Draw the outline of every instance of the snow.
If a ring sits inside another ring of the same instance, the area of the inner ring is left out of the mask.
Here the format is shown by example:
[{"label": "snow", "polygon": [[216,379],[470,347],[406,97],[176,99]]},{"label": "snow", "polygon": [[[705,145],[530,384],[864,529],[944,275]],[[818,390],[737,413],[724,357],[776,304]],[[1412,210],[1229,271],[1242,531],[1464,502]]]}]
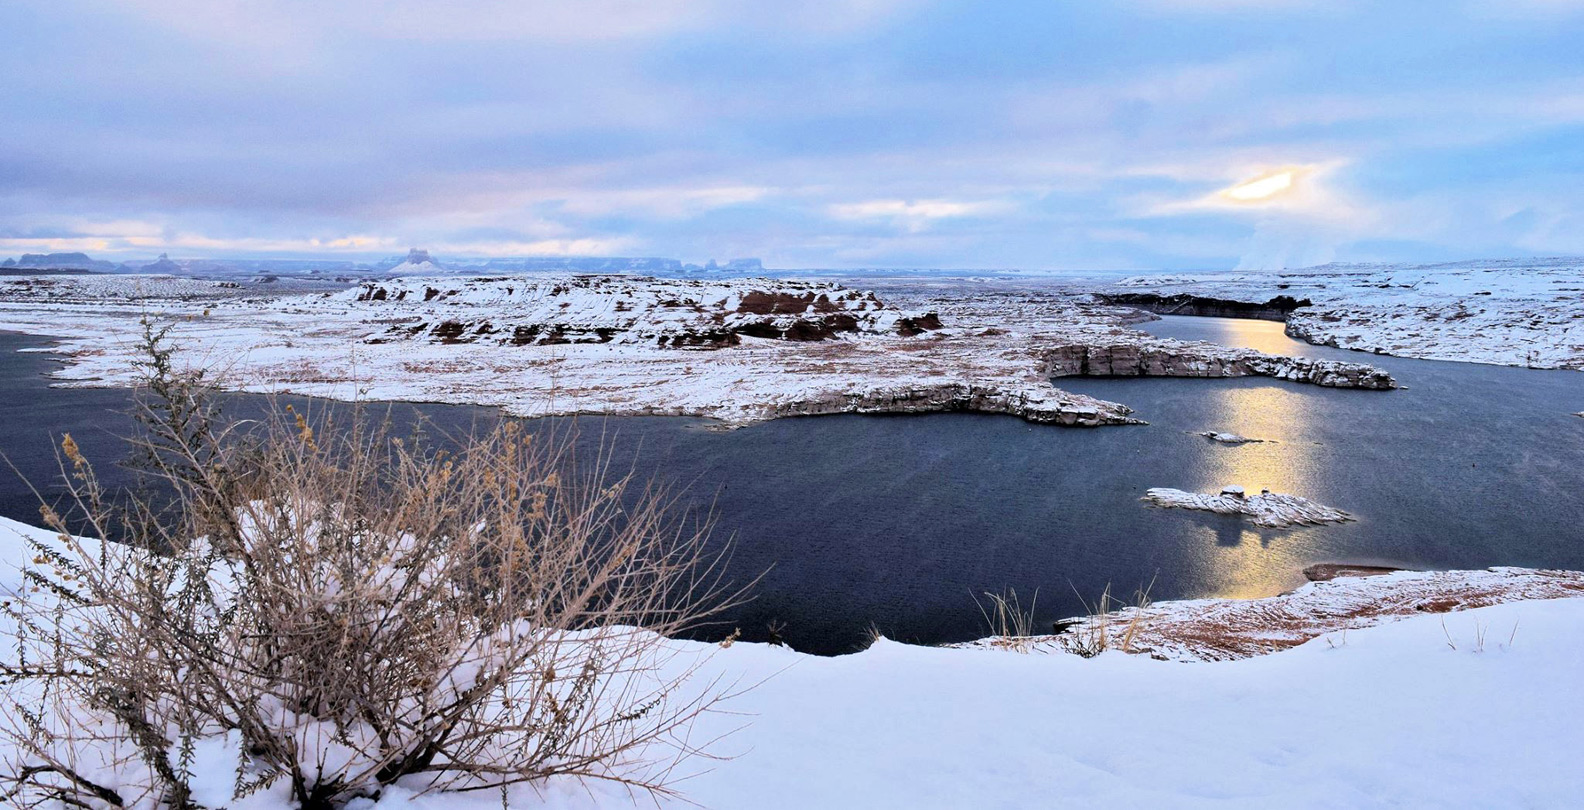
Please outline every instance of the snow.
[{"label": "snow", "polygon": [[[1118,608],[1105,615],[1063,621],[1064,633],[1015,639],[1015,646],[1026,651],[1051,653],[1077,651],[1096,645],[1096,633],[1105,635],[1107,648],[1122,648],[1162,660],[1202,662],[1247,658],[1293,647],[1333,633],[1343,633],[1409,617],[1474,609],[1507,602],[1584,597],[1584,572],[1506,567],[1469,571],[1410,571],[1328,564],[1305,569],[1314,580],[1289,593],[1257,599],[1215,598],[1154,603]],[[963,646],[1008,647],[1013,641],[992,636]]]},{"label": "snow", "polygon": [[1246,302],[1264,302],[1280,294],[1313,302],[1293,312],[1287,320],[1287,334],[1316,344],[1415,358],[1549,368],[1584,369],[1584,259],[1564,258],[1515,261],[1478,261],[1425,265],[1391,264],[1365,265],[1337,264],[1273,273],[1234,272],[1133,277],[1095,291],[1179,293]]},{"label": "snow", "polygon": [[1247,516],[1255,525],[1271,528],[1283,528],[1300,525],[1314,525],[1344,522],[1353,519],[1347,512],[1319,504],[1296,495],[1266,492],[1246,497],[1241,486],[1228,486],[1218,495],[1193,493],[1171,488],[1150,488],[1141,499],[1151,505],[1166,508],[1178,508],[1213,512],[1218,514]]},{"label": "snow", "polygon": [[[765,645],[674,642],[683,652],[714,652],[702,673],[751,687],[693,728],[695,743],[727,735],[708,749],[725,760],[701,760],[679,786],[687,800],[712,808],[931,808],[1084,806],[1224,808],[1233,807],[1568,807],[1584,789],[1584,704],[1575,691],[1584,663],[1584,597],[1513,602],[1353,629],[1338,629],[1282,652],[1213,663],[1181,663],[1112,651],[1091,659],[1062,654],[1020,654],[997,648],[927,648],[880,640],[863,653],[825,659]],[[561,781],[512,791],[509,807],[601,808],[634,806],[634,798],[618,786]],[[1316,583],[1299,592],[1371,594],[1377,602],[1438,575],[1444,587],[1459,575],[1480,582],[1546,574],[1510,570],[1397,575]],[[405,785],[359,807],[413,810],[484,810],[503,807],[498,794],[425,794]],[[199,751],[205,767],[199,795],[222,798],[233,773],[219,746]],[[14,531],[38,531],[0,520],[0,553],[14,566],[20,552]],[[237,810],[286,810],[277,793],[266,793],[229,805]],[[1176,604],[1176,610],[1204,613],[1233,600]]]}]

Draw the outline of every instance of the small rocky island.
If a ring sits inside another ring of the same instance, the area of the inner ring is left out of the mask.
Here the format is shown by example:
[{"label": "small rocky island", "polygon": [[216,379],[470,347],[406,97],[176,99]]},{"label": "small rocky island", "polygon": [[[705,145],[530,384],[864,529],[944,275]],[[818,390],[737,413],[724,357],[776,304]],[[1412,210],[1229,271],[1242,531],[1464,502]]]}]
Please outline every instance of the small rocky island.
[{"label": "small rocky island", "polygon": [[1193,434],[1217,443],[1234,446],[1253,443],[1272,443],[1268,440],[1248,437],[1229,432],[1205,431]]},{"label": "small rocky island", "polygon": [[1153,506],[1199,510],[1226,515],[1238,515],[1246,517],[1255,525],[1268,528],[1285,528],[1304,525],[1321,525],[1345,522],[1353,519],[1346,511],[1319,504],[1299,496],[1263,491],[1258,495],[1248,496],[1242,487],[1228,485],[1218,494],[1203,494],[1168,488],[1152,488],[1140,499]]}]

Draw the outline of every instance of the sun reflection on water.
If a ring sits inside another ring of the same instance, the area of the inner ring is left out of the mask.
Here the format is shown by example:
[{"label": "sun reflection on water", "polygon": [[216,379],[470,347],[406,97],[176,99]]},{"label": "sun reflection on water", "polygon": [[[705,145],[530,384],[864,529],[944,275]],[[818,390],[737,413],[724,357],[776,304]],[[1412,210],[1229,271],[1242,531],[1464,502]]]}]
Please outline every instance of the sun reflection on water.
[{"label": "sun reflection on water", "polygon": [[[1264,489],[1314,498],[1316,451],[1313,392],[1296,384],[1240,382],[1213,383],[1212,404],[1202,429],[1240,434],[1263,442],[1210,448],[1182,486],[1197,492],[1219,492],[1224,486],[1239,485],[1252,495]],[[1290,588],[1302,581],[1300,568],[1309,558],[1304,552],[1313,542],[1308,528],[1292,531],[1260,530],[1236,518],[1202,515],[1194,530],[1203,535],[1202,557],[1204,574],[1217,595],[1244,598],[1267,596]],[[1220,334],[1210,337],[1215,342],[1280,354],[1302,354],[1294,348],[1303,346],[1285,335],[1281,323],[1243,320],[1219,320]]]}]

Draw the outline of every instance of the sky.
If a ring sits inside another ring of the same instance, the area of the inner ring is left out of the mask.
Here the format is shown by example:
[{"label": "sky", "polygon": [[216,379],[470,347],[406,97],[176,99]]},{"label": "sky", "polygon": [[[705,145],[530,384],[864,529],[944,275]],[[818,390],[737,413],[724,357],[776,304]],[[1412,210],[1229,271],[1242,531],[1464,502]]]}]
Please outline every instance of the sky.
[{"label": "sky", "polygon": [[1339,261],[1421,261],[1584,254],[1584,0],[1108,0],[1104,2],[865,0],[579,0],[6,0],[0,13],[0,254],[82,250],[99,257],[380,257],[423,246],[436,255],[653,255],[693,261],[759,256],[770,267],[923,267],[1081,270],[1275,268]]}]

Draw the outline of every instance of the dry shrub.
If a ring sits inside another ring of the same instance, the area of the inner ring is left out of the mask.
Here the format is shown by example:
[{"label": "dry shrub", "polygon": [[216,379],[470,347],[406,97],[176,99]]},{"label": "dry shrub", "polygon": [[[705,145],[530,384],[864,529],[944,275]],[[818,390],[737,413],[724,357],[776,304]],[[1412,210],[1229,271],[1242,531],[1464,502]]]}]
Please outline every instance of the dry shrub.
[{"label": "dry shrub", "polygon": [[[687,738],[691,721],[728,695],[729,686],[692,677],[701,661],[664,638],[696,626],[740,595],[722,588],[720,557],[706,552],[707,526],[681,519],[664,493],[613,472],[608,460],[574,464],[566,442],[534,437],[513,421],[449,445],[394,434],[358,409],[347,425],[314,422],[288,408],[236,436],[204,398],[200,380],[174,372],[159,333],[149,332],[150,404],[140,445],[146,468],[168,485],[174,500],[110,505],[90,463],[66,436],[61,459],[74,510],[43,515],[57,537],[34,542],[23,594],[6,604],[12,641],[3,669],[9,697],[3,706],[16,755],[0,782],[0,805],[199,808],[268,789],[307,809],[334,808],[397,783],[420,790],[488,790],[560,775],[626,783],[635,793],[670,794],[681,762],[704,752]],[[232,796],[211,797],[193,773],[216,749],[235,759]],[[70,530],[81,522],[120,544],[81,539]]]}]

